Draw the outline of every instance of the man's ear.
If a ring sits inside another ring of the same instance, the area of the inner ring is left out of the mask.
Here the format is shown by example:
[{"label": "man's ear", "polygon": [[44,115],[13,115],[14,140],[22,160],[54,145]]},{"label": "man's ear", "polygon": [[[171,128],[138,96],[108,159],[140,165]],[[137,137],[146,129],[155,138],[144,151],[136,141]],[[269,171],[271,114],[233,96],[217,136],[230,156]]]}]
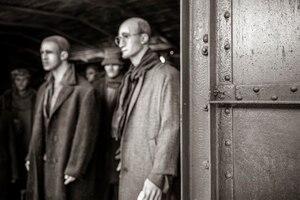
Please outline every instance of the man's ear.
[{"label": "man's ear", "polygon": [[141,42],[142,44],[146,44],[149,43],[150,38],[148,34],[144,33],[142,33],[140,39],[141,37]]},{"label": "man's ear", "polygon": [[61,54],[60,58],[61,56],[61,60],[67,60],[69,56],[69,53],[66,51],[62,51]]}]

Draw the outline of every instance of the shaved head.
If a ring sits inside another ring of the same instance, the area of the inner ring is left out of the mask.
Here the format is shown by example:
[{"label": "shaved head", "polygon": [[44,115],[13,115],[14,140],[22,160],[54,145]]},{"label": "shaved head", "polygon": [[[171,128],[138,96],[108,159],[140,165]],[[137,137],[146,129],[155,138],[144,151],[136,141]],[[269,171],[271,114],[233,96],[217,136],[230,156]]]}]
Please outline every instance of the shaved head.
[{"label": "shaved head", "polygon": [[149,48],[150,39],[151,33],[151,28],[148,22],[144,19],[136,17],[135,17],[127,19],[123,22],[119,28],[118,35],[117,39],[118,39],[117,45],[118,45],[121,50],[123,59],[130,59],[130,60],[134,66],[137,66],[140,61],[142,57]]},{"label": "shaved head", "polygon": [[58,35],[53,35],[55,36],[50,36],[45,38],[42,42],[42,44],[46,42],[51,42],[55,43],[58,47],[60,51],[65,51],[69,53],[70,49],[70,45],[66,38],[63,37]]},{"label": "shaved head", "polygon": [[138,33],[146,33],[150,38],[151,34],[151,28],[149,24],[145,19],[137,17],[134,17],[130,18],[124,21],[121,25],[121,26],[125,25],[129,25],[134,27]]}]

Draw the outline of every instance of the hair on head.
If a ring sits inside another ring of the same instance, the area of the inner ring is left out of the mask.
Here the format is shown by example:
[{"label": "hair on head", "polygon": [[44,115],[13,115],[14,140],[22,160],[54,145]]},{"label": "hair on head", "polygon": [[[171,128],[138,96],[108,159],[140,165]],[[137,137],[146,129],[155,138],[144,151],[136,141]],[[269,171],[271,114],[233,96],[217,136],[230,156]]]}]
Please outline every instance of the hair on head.
[{"label": "hair on head", "polygon": [[149,37],[151,37],[151,29],[150,25],[147,20],[144,19],[139,17],[133,17],[131,18],[130,18],[124,21],[124,23],[127,22],[135,22],[137,24],[138,28],[138,32],[140,33],[144,33],[148,34]]},{"label": "hair on head", "polygon": [[42,42],[42,43],[47,42],[54,42],[59,47],[60,51],[65,51],[69,53],[70,51],[70,45],[66,38],[63,37],[58,35],[54,35],[52,36],[46,37]]}]

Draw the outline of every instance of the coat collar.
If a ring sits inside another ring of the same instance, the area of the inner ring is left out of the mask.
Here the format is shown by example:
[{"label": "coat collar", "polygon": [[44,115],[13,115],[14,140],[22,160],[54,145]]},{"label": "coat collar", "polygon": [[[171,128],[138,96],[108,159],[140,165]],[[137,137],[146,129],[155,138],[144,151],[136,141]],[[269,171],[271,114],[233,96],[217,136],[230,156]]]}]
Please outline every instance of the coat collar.
[{"label": "coat collar", "polygon": [[[69,64],[69,69],[66,71],[60,84],[67,85],[75,85],[77,84],[77,80],[74,64]],[[54,81],[54,77],[52,72],[50,72],[45,76],[45,80],[46,84],[47,85],[52,82]]]},{"label": "coat collar", "polygon": [[[65,73],[61,82],[59,83],[63,86],[58,97],[54,106],[50,113],[49,119],[51,119],[51,118],[58,109],[63,103],[70,95],[73,91],[74,89],[73,85],[74,86],[78,83],[75,70],[73,63],[72,65],[71,63],[69,68]],[[47,84],[52,84],[54,80],[53,74],[50,72],[46,77],[46,81],[45,88],[49,85]]]}]

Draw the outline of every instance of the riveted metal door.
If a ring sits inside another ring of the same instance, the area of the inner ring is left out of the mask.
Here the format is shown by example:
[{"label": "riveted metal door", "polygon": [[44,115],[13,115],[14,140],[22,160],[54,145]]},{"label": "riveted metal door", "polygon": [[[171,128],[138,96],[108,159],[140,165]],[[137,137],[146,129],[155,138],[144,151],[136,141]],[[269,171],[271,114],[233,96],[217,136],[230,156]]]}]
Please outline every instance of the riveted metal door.
[{"label": "riveted metal door", "polygon": [[300,0],[182,0],[182,132],[182,198],[197,200],[205,199],[246,200],[277,200],[300,199]]},{"label": "riveted metal door", "polygon": [[211,40],[210,53],[216,56],[210,57],[211,63],[211,82],[210,111],[215,120],[211,121],[212,131],[212,151],[215,174],[215,198],[220,199],[236,199],[240,200],[253,199],[275,200],[300,199],[300,0],[220,0],[213,7],[211,17]]}]

